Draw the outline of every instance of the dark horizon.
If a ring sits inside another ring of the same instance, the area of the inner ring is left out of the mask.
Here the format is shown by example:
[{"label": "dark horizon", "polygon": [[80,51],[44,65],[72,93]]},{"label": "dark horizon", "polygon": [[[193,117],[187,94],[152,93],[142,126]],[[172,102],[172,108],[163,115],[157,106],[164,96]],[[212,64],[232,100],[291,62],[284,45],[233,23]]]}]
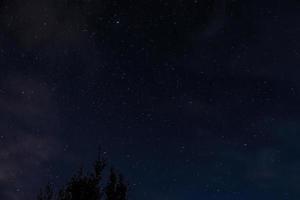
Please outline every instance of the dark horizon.
[{"label": "dark horizon", "polygon": [[20,0],[1,0],[0,5],[0,189],[0,200],[21,200],[34,199],[40,188],[50,181],[58,186],[66,183],[70,176],[82,165],[90,169],[100,144],[106,152],[111,164],[121,170],[131,186],[129,200],[187,200],[192,199],[215,200],[245,200],[282,199],[297,200],[300,196],[300,148],[298,143],[300,127],[300,25],[300,4],[297,0],[276,1],[206,0],[162,0],[158,1],[114,0],[29,0],[25,2]]}]

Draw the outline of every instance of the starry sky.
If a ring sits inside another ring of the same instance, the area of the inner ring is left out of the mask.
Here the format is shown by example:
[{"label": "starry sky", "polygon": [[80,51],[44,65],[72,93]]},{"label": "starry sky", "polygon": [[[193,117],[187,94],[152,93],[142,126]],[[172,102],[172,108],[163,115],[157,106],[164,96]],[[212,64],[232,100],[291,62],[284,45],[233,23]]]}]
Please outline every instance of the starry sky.
[{"label": "starry sky", "polygon": [[300,13],[300,2],[296,0],[253,0],[249,1],[235,0],[84,0],[0,0],[0,200],[33,200],[40,187],[49,181],[57,185],[63,184],[79,166],[90,167],[100,144],[105,150],[111,163],[121,170],[130,184],[132,200],[187,200],[192,199],[215,200],[250,200],[254,199],[295,200],[300,198],[300,78]]}]

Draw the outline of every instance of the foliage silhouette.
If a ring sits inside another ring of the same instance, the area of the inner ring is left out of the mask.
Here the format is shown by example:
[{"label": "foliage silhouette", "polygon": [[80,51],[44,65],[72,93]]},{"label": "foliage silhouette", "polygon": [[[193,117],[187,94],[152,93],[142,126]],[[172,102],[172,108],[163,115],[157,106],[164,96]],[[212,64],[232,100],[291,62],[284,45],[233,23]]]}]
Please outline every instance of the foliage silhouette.
[{"label": "foliage silhouette", "polygon": [[43,192],[42,189],[38,195],[37,200],[52,200],[53,198],[54,193],[53,190],[52,186],[49,184],[48,183],[44,190]]},{"label": "foliage silhouette", "polygon": [[107,200],[127,200],[128,187],[127,184],[124,183],[123,177],[121,174],[117,174],[113,168],[110,171],[109,183],[108,184],[105,189],[106,196]]},{"label": "foliage silhouette", "polygon": [[46,188],[37,195],[37,200],[127,200],[128,192],[128,185],[124,182],[124,178],[121,174],[117,174],[113,168],[111,168],[107,183],[105,187],[103,187],[103,173],[107,164],[107,160],[99,156],[94,163],[92,172],[87,174],[83,172],[85,171],[81,167],[76,174],[71,178],[65,186],[60,189],[58,193],[55,193],[53,187],[49,184],[45,187]]}]

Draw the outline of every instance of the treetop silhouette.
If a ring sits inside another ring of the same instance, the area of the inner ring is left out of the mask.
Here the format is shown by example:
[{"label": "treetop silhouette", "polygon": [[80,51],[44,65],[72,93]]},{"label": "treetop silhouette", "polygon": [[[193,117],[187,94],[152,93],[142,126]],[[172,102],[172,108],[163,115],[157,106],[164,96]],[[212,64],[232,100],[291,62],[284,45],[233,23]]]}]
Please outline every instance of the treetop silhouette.
[{"label": "treetop silhouette", "polygon": [[41,191],[37,197],[37,200],[128,200],[128,184],[124,180],[122,174],[116,172],[114,168],[111,168],[107,182],[103,187],[103,173],[107,165],[107,161],[104,157],[99,156],[94,163],[92,172],[88,173],[84,173],[83,168],[80,168],[76,174],[68,181],[66,185],[61,188],[58,192],[55,192],[52,185],[48,184],[43,191]]}]

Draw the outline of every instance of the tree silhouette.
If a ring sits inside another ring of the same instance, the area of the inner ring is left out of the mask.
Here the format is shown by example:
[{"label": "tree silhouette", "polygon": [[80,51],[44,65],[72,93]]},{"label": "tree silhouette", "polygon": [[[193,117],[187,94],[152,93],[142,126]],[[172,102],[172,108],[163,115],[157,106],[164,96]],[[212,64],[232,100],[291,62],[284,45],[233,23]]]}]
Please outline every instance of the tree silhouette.
[{"label": "tree silhouette", "polygon": [[104,170],[106,166],[106,159],[104,159],[99,156],[93,165],[93,169],[91,173],[84,173],[83,168],[80,168],[76,174],[71,178],[65,186],[61,188],[57,194],[53,191],[52,187],[48,184],[43,191],[40,192],[36,200],[105,200],[127,200],[128,186],[124,181],[122,174],[117,174],[114,169],[111,169],[110,172],[107,185],[104,187],[102,187],[102,178]]},{"label": "tree silhouette", "polygon": [[110,173],[109,182],[105,190],[107,200],[110,200],[117,199],[116,189],[117,185],[117,176],[113,169],[111,169]]},{"label": "tree silhouette", "polygon": [[116,191],[118,195],[118,200],[127,200],[128,198],[128,183],[127,185],[124,181],[123,175],[121,174],[119,174],[118,177],[119,178],[118,181],[117,189]]},{"label": "tree silhouette", "polygon": [[113,168],[112,168],[110,172],[109,182],[105,190],[107,200],[127,200],[128,187],[127,184],[124,183],[123,177],[121,174],[117,174]]},{"label": "tree silhouette", "polygon": [[54,193],[53,190],[52,186],[49,184],[48,183],[44,190],[43,192],[42,189],[38,195],[37,200],[52,200],[53,198]]}]

